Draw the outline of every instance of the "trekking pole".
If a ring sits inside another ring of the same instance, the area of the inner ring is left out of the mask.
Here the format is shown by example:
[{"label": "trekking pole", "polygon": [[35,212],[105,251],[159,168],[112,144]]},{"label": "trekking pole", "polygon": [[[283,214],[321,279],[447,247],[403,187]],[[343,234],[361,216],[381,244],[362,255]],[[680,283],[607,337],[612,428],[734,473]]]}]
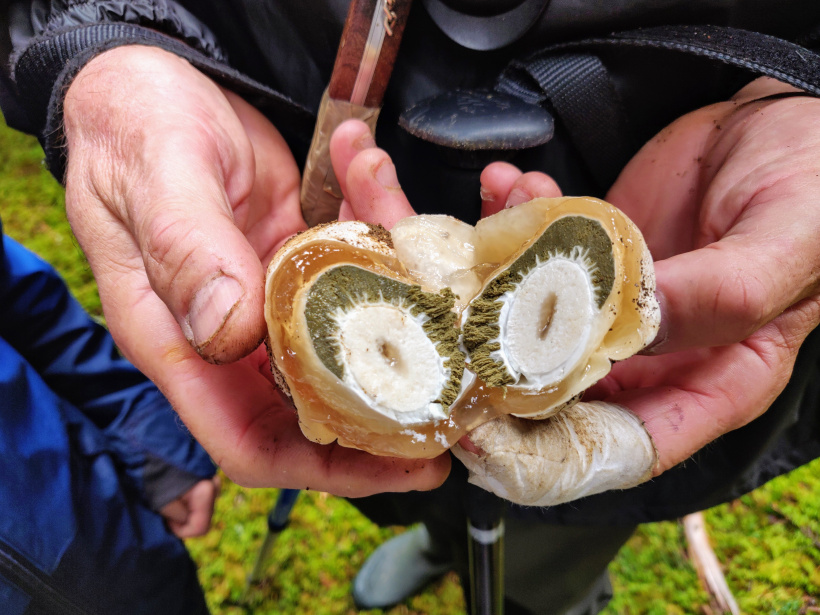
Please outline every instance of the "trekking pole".
[{"label": "trekking pole", "polygon": [[254,567],[247,580],[246,591],[252,584],[257,582],[261,579],[265,564],[269,557],[274,543],[279,534],[288,526],[291,512],[300,492],[300,489],[282,489],[274,506],[269,513],[267,519],[268,531],[256,560]]},{"label": "trekking pole", "polygon": [[467,498],[468,512],[468,547],[471,615],[503,615],[504,607],[504,500],[472,484],[468,484]]}]

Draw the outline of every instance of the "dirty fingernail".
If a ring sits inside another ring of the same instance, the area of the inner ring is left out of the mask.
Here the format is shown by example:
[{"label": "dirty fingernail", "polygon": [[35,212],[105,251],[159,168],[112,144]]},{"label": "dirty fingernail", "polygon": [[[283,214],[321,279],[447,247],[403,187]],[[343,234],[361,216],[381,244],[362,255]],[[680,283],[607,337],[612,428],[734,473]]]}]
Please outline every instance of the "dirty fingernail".
[{"label": "dirty fingernail", "polygon": [[523,190],[518,188],[514,188],[510,193],[505,204],[505,209],[511,208],[526,202],[530,201],[533,197],[527,192]]},{"label": "dirty fingernail", "polygon": [[657,290],[655,292],[656,301],[658,301],[660,314],[660,321],[659,328],[655,337],[648,345],[638,352],[638,354],[650,356],[664,353],[664,347],[669,338],[668,322],[665,317],[666,307],[666,301],[665,297],[661,291]]},{"label": "dirty fingernail", "polygon": [[480,197],[482,201],[487,202],[494,202],[496,198],[495,194],[491,189],[486,188],[482,185],[480,188]]},{"label": "dirty fingernail", "polygon": [[244,293],[242,286],[233,278],[224,274],[220,274],[197,291],[191,303],[187,323],[189,330],[186,335],[195,347],[200,348],[208,343],[220,330],[234,308],[240,301]]},{"label": "dirty fingernail", "polygon": [[390,189],[399,187],[395,166],[390,161],[385,160],[376,167],[374,175],[379,184],[383,187]]}]

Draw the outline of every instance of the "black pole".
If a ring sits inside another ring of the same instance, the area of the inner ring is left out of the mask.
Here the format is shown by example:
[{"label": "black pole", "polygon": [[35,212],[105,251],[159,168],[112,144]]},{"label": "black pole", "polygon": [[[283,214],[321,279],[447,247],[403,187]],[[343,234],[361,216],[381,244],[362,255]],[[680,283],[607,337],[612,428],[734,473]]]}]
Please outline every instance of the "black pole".
[{"label": "black pole", "polygon": [[504,523],[503,519],[505,504],[504,500],[472,484],[468,484],[467,496],[468,510],[468,550],[470,573],[470,602],[472,615],[503,615],[504,607]]},{"label": "black pole", "polygon": [[300,489],[281,489],[280,493],[274,506],[269,513],[267,520],[268,531],[261,548],[254,567],[247,581],[248,586],[258,581],[261,577],[264,566],[269,557],[276,538],[288,525],[291,511],[300,493]]}]

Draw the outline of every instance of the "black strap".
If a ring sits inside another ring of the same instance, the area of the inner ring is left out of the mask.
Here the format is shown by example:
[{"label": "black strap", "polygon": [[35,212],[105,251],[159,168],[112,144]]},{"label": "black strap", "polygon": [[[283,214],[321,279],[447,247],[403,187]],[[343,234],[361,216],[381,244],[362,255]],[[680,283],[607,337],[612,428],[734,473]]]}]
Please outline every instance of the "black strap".
[{"label": "black strap", "polygon": [[614,181],[624,164],[629,160],[636,149],[632,141],[625,114],[606,68],[597,56],[586,53],[567,53],[555,55],[546,54],[521,62],[513,62],[501,77],[496,87],[499,91],[516,96],[532,103],[549,103],[552,110],[560,119],[600,187],[604,188]]},{"label": "black strap", "polygon": [[580,42],[586,47],[602,46],[643,47],[665,49],[708,58],[748,70],[755,74],[769,76],[804,90],[816,96],[820,96],[820,55],[808,49],[782,39],[755,32],[725,27],[711,26],[689,26],[681,25],[633,30],[615,34],[603,39],[591,39]]},{"label": "black strap", "polygon": [[799,88],[812,95],[820,96],[820,55],[790,42],[759,33],[718,26],[666,26],[615,33],[609,36],[559,44],[547,48],[525,59],[513,61],[500,76],[495,89],[531,102],[548,103],[560,119],[602,190],[611,185],[620,171],[636,150],[623,107],[606,68],[594,52],[600,48],[641,47],[674,51],[707,58],[747,70],[754,74],[769,76]]}]

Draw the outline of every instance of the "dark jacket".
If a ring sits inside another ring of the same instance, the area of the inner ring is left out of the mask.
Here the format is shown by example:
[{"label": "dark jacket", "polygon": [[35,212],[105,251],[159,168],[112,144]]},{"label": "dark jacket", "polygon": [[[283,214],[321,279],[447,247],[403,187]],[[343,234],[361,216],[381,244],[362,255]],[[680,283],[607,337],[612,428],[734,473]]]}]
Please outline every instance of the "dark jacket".
[{"label": "dark jacket", "polygon": [[[241,0],[157,0],[76,2],[39,0],[14,4],[6,50],[11,59],[1,105],[11,125],[41,135],[52,171],[61,176],[60,97],[73,75],[93,55],[112,46],[131,43],[156,45],[178,53],[220,82],[244,95],[282,130],[300,163],[304,160],[315,111],[330,74],[347,6],[346,0],[319,0],[310,2]],[[427,8],[440,0],[415,0],[377,130],[377,140],[395,159],[400,181],[419,212],[448,213],[472,222],[479,216],[479,165],[469,156],[444,154],[399,129],[398,116],[415,102],[453,88],[491,88],[509,62],[551,45],[607,36],[611,32],[659,26],[710,24],[767,33],[809,47],[816,45],[820,34],[820,4],[813,0],[622,0],[614,3],[585,0],[551,0],[520,39],[498,49],[477,52],[455,43],[435,22]],[[570,505],[522,513],[567,522],[632,524],[648,520],[674,517],[730,499],[820,454],[820,430],[817,407],[817,335],[812,335],[804,346],[790,387],[764,416],[703,449],[693,460],[636,489],[590,497]],[[756,75],[752,72],[687,54],[638,46],[596,46],[595,51],[608,69],[629,128],[624,140],[634,150],[674,118],[703,105],[725,99]],[[555,138],[542,147],[515,155],[511,161],[525,170],[537,169],[551,174],[568,194],[603,195],[608,187],[587,164],[589,152],[581,151],[558,117]]]},{"label": "dark jacket", "polygon": [[72,297],[55,270],[4,234],[0,246],[0,601],[2,613],[192,613],[203,601],[195,570],[182,542],[169,532],[157,510],[186,491],[198,481],[213,476],[215,469],[205,451],[187,434],[168,403],[155,386],[119,355],[108,332],[89,317]]}]

